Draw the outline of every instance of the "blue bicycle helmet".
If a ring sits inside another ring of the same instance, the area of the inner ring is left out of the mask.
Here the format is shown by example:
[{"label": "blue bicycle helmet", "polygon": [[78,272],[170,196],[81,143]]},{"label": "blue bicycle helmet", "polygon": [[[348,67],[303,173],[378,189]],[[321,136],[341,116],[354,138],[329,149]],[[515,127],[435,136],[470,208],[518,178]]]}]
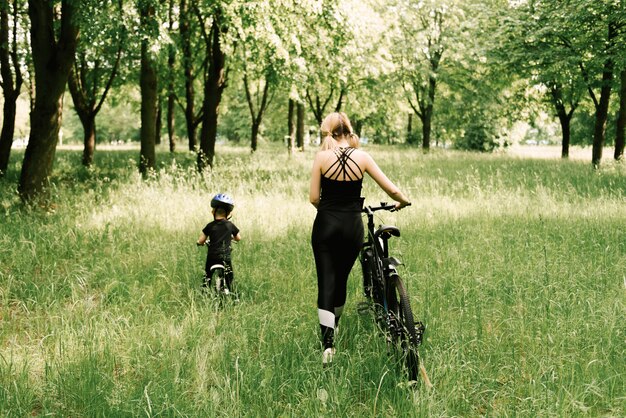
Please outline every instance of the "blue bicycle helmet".
[{"label": "blue bicycle helmet", "polygon": [[229,213],[234,209],[234,202],[232,198],[226,194],[219,193],[212,198],[211,203],[211,208],[221,208],[225,210]]}]

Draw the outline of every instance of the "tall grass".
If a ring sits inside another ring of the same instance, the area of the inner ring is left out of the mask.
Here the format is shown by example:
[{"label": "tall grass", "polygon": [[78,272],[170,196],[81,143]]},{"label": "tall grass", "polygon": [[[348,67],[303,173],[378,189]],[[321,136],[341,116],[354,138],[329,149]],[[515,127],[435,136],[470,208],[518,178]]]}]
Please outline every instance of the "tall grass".
[{"label": "tall grass", "polygon": [[[192,155],[160,153],[161,166],[148,181],[136,174],[136,151],[100,151],[95,169],[80,168],[80,152],[58,151],[53,184],[54,212],[23,209],[13,191],[18,169],[13,165],[0,190],[0,345],[0,416],[124,416],[624,416],[626,412],[625,340],[626,244],[626,168],[610,162],[594,173],[586,162],[520,159],[503,156],[435,152],[425,155],[411,148],[369,148],[381,166],[410,196],[414,205],[396,214],[383,214],[378,221],[397,224],[403,233],[393,248],[406,264],[400,271],[408,286],[414,313],[428,325],[422,353],[435,389],[406,384],[369,316],[356,312],[360,296],[358,266],[350,279],[348,301],[337,342],[338,353],[334,367],[322,368],[316,309],[316,282],[309,240],[314,211],[307,198],[312,151],[288,157],[277,147],[250,155],[245,148],[222,146],[214,170],[202,175],[195,172]],[[234,195],[237,205],[233,218],[244,238],[234,249],[233,260],[240,303],[222,303],[199,292],[205,254],[194,242],[210,217],[209,198],[219,190]],[[370,179],[363,190],[370,204],[386,198]]]}]

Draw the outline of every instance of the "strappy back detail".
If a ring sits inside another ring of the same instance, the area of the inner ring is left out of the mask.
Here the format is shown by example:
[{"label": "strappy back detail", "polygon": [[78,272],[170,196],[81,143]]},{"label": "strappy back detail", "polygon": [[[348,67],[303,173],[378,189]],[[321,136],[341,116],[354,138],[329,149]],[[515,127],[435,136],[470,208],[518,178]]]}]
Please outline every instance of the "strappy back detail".
[{"label": "strappy back detail", "polygon": [[355,149],[353,148],[338,148],[333,151],[337,159],[323,172],[321,177],[320,192],[320,202],[318,207],[318,211],[324,211],[353,212],[360,216],[363,200],[360,196],[363,179],[363,172],[358,164],[351,156]]},{"label": "strappy back detail", "polygon": [[345,181],[355,181],[363,179],[363,173],[359,165],[351,158],[351,154],[355,151],[355,148],[347,147],[349,148],[340,148],[333,150],[337,158],[322,175],[324,177],[332,180]]}]

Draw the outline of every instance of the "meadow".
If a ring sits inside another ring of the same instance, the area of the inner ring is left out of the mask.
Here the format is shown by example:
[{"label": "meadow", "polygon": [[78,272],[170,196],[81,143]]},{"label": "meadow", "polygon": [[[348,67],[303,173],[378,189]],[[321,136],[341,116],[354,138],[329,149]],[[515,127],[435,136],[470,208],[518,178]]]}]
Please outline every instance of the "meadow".
[{"label": "meadow", "polygon": [[[607,161],[595,172],[588,161],[520,158],[504,154],[484,155],[435,150],[428,154],[409,147],[367,147],[389,177],[409,195],[414,205],[398,213],[380,215],[377,222],[396,224],[403,231],[393,250],[405,262],[401,270],[415,313],[428,327],[421,353],[434,388],[408,383],[387,354],[387,347],[369,315],[359,314],[355,306],[362,301],[358,265],[353,269],[333,367],[322,368],[316,305],[316,278],[309,238],[315,210],[308,202],[308,182],[313,149],[288,157],[282,148],[268,144],[251,156],[247,147],[220,146],[214,169],[200,176],[194,169],[194,157],[186,153],[158,153],[159,169],[145,181],[137,173],[137,150],[98,150],[94,169],[80,168],[80,151],[58,150],[51,193],[54,210],[24,209],[15,193],[20,164],[15,162],[0,184],[0,416],[78,416],[345,417],[559,416],[624,417],[626,411],[626,165]],[[194,244],[203,226],[210,220],[210,197],[217,192],[228,192],[237,200],[233,221],[241,230],[243,240],[233,250],[235,279],[240,301],[223,303],[199,292],[206,252]],[[363,188],[368,204],[388,200],[370,179]],[[14,151],[11,161],[20,161],[23,154]]]}]

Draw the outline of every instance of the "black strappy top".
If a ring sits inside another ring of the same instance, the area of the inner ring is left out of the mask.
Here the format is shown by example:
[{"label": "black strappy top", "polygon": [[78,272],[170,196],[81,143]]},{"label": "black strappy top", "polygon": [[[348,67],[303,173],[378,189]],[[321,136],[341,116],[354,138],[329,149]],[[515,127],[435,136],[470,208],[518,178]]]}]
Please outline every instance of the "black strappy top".
[{"label": "black strappy top", "polygon": [[321,176],[321,190],[320,203],[317,210],[330,210],[356,212],[360,212],[363,204],[363,198],[361,198],[361,193],[363,177],[363,173],[360,167],[350,156],[354,152],[355,148],[339,148],[334,151],[337,158]]}]

